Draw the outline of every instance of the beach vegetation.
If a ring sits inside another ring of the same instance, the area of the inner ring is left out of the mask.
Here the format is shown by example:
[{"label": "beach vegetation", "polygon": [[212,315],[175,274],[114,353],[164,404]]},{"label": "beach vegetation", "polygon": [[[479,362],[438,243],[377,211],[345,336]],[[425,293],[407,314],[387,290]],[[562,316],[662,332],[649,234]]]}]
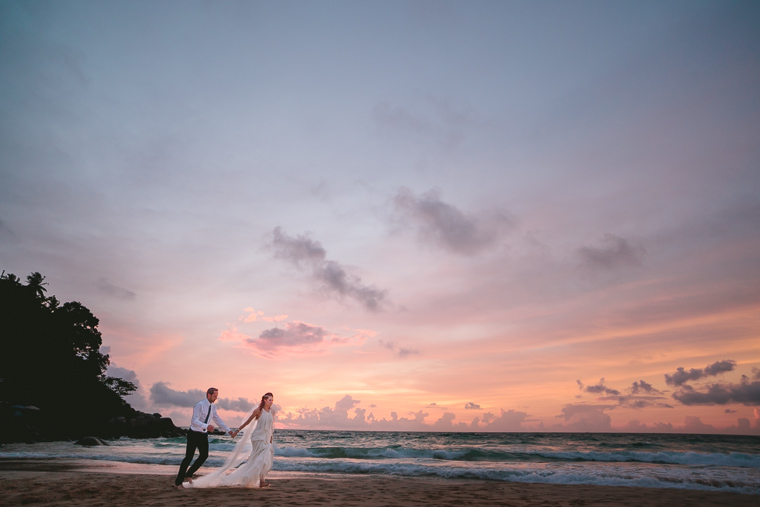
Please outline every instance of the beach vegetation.
[{"label": "beach vegetation", "polygon": [[[134,411],[123,398],[135,390],[137,386],[126,380],[106,375],[110,357],[101,350],[102,336],[98,328],[99,320],[88,308],[76,301],[62,303],[54,296],[47,296],[45,277],[37,272],[28,275],[26,284],[13,274],[3,272],[0,279],[0,407],[4,410],[0,420],[0,439],[7,440],[13,432],[27,432],[26,440],[40,434],[48,438],[75,438],[80,435],[97,432],[97,428],[103,421],[117,417],[134,415]],[[35,413],[33,422],[24,414]],[[38,411],[27,410],[34,406]]]}]

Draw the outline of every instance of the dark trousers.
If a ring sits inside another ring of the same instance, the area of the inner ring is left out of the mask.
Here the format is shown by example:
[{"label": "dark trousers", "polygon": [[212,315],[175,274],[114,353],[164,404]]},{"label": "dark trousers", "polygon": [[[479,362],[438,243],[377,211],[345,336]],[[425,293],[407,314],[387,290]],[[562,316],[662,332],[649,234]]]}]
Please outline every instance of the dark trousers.
[{"label": "dark trousers", "polygon": [[[178,474],[174,482],[178,486],[182,484],[186,476],[192,476],[201,467],[208,457],[209,444],[208,441],[208,434],[206,433],[189,430],[187,437],[187,444],[185,457],[181,463]],[[193,459],[196,449],[199,450],[199,456],[188,471],[188,467]]]}]

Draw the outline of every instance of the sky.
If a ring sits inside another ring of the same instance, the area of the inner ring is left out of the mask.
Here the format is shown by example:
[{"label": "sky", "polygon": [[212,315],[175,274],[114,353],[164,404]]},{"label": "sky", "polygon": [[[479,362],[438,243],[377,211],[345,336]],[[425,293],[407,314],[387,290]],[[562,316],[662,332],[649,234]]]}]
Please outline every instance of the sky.
[{"label": "sky", "polygon": [[23,278],[36,271],[46,276],[48,295],[86,305],[100,320],[104,351],[110,354],[109,373],[139,385],[129,403],[188,425],[192,406],[211,385],[220,389],[220,413],[231,426],[266,392],[274,392],[278,428],[443,431],[602,431],[760,434],[760,31],[760,3],[749,1],[241,1],[0,1],[0,269]]}]

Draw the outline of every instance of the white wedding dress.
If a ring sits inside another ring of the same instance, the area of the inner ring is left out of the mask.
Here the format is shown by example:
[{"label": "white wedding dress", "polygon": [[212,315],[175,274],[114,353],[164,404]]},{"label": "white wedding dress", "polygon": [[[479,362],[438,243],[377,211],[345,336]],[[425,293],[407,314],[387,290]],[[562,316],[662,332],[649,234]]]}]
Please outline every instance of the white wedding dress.
[{"label": "white wedding dress", "polygon": [[[184,488],[208,488],[224,486],[255,488],[260,487],[273,464],[274,452],[272,441],[273,431],[273,415],[270,411],[263,410],[258,420],[254,420],[243,432],[243,436],[231,453],[221,468],[196,479],[192,483],[184,482]],[[247,462],[244,456],[248,455]]]}]

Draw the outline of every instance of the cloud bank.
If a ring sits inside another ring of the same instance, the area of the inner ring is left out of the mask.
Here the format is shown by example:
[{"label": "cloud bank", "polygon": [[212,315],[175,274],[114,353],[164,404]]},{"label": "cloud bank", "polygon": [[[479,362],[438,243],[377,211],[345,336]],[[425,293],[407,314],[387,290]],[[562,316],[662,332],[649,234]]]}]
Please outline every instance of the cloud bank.
[{"label": "cloud bank", "polygon": [[612,407],[605,405],[570,404],[563,407],[558,418],[563,418],[566,422],[565,428],[572,431],[591,431],[606,432],[611,430],[611,417],[604,412]]},{"label": "cloud bank", "polygon": [[[179,391],[171,389],[168,382],[159,381],[153,384],[150,389],[150,401],[156,405],[163,406],[192,407],[198,402],[206,398],[206,392],[198,389],[193,389],[186,391]],[[220,408],[233,411],[247,412],[257,403],[241,397],[236,399],[218,397],[216,403]]]},{"label": "cloud bank", "polygon": [[723,405],[731,403],[735,403],[750,406],[760,406],[760,381],[749,382],[748,377],[743,377],[742,382],[738,384],[712,384],[702,391],[698,391],[691,386],[685,385],[673,394],[673,398],[685,405]]}]

